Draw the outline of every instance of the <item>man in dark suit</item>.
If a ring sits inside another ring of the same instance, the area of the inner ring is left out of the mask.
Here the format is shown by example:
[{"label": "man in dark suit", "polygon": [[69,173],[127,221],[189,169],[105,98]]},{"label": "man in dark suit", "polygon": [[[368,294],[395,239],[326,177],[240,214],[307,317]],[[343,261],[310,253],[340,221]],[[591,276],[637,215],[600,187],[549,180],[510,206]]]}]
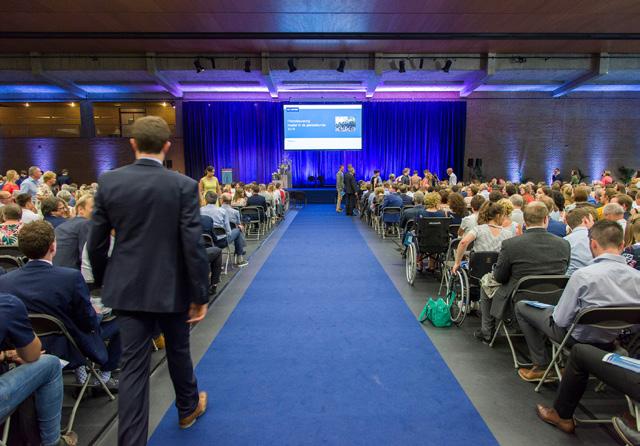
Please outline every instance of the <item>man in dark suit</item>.
[{"label": "man in dark suit", "polygon": [[69,171],[67,169],[63,169],[60,173],[62,174],[57,177],[57,183],[60,188],[63,185],[67,185],[71,184],[71,179],[69,175]]},{"label": "man in dark suit", "polygon": [[[189,325],[204,320],[207,310],[207,256],[201,239],[202,229],[200,222],[198,187],[195,181],[178,173],[163,168],[162,163],[170,147],[170,128],[160,117],[146,116],[133,123],[131,144],[136,156],[136,163],[104,173],[100,178],[87,246],[96,284],[103,284],[102,297],[104,303],[115,310],[121,330],[123,351],[120,380],[121,394],[127,396],[118,400],[119,429],[119,445],[143,445],[147,442],[149,402],[149,371],[152,337],[157,323],[165,337],[168,366],[175,392],[180,428],[188,428],[206,411],[207,392],[199,392],[192,364],[189,345]],[[115,241],[112,256],[108,256],[111,229],[115,229]]]},{"label": "man in dark suit", "polygon": [[344,176],[344,186],[346,206],[346,216],[354,216],[353,211],[355,207],[356,201],[356,196],[358,189],[355,178],[354,172],[354,168],[349,164],[347,173]]},{"label": "man in dark suit", "polygon": [[492,299],[487,298],[483,290],[481,294],[482,328],[475,333],[476,337],[486,343],[490,342],[495,326],[495,318],[506,319],[512,314],[513,308],[510,296],[520,278],[531,275],[565,275],[570,259],[570,244],[565,240],[547,232],[549,213],[545,204],[539,201],[528,204],[524,211],[524,221],[527,229],[523,235],[504,240],[493,274],[496,281],[502,284],[495,292]]},{"label": "man in dark suit", "polygon": [[[209,295],[215,295],[217,291],[217,286],[220,281],[220,278],[222,270],[222,249],[216,246],[207,246],[206,250],[210,266],[211,275],[209,289]],[[202,233],[209,235],[215,242],[216,237],[213,233],[213,221],[211,217],[201,214],[200,219],[203,231]]]},{"label": "man in dark suit", "polygon": [[264,209],[264,213],[261,214],[261,220],[266,221],[267,206],[267,202],[265,197],[260,194],[260,186],[255,183],[252,187],[252,195],[247,200],[247,206],[259,206]]},{"label": "man in dark suit", "polygon": [[[23,225],[18,237],[20,249],[30,260],[24,267],[14,270],[0,277],[0,292],[10,293],[22,300],[30,313],[39,313],[51,315],[62,321],[84,355],[101,366],[103,379],[110,389],[117,390],[118,382],[111,377],[111,372],[118,367],[121,354],[120,336],[116,320],[102,323],[90,301],[89,290],[79,270],[53,266],[52,261],[56,253],[56,245],[54,231],[50,224],[42,220]],[[63,337],[47,337],[42,338],[43,349],[70,362],[69,367],[76,370],[76,376],[81,384],[86,378],[86,370],[77,368],[85,363]],[[109,340],[109,347],[105,346],[105,340]]]},{"label": "man in dark suit", "polygon": [[82,252],[87,240],[89,225],[88,227],[90,217],[93,210],[93,197],[89,195],[85,195],[79,199],[76,205],[77,216],[67,220],[55,228],[55,233],[57,248],[56,255],[53,260],[54,266],[63,266],[80,270],[81,264]]},{"label": "man in dark suit", "polygon": [[403,202],[401,196],[397,192],[397,185],[391,185],[391,189],[389,194],[385,195],[384,198],[383,203],[381,207],[383,209],[387,207],[394,207],[403,208]]},{"label": "man in dark suit", "polygon": [[419,191],[414,193],[413,201],[414,207],[403,210],[402,215],[400,222],[400,228],[403,229],[405,228],[409,220],[417,220],[421,216],[426,216],[426,210],[424,207],[424,193]]},{"label": "man in dark suit", "polygon": [[399,195],[402,201],[402,206],[408,205],[412,205],[413,201],[412,197],[407,194],[408,189],[408,185],[403,184],[399,186]]}]

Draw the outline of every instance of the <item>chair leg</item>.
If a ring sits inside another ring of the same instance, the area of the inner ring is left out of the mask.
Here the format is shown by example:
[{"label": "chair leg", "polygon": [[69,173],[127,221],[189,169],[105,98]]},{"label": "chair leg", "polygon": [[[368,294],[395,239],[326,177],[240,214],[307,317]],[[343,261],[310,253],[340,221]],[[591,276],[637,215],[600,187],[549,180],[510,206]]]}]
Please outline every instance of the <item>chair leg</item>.
[{"label": "chair leg", "polygon": [[552,349],[553,353],[551,361],[549,365],[548,365],[542,378],[534,390],[537,392],[539,392],[542,385],[545,381],[552,368],[555,368],[560,377],[559,369],[556,363],[561,354],[568,337],[566,335],[559,347],[556,348],[552,343]]},{"label": "chair leg", "polygon": [[2,439],[0,442],[0,446],[6,446],[8,439],[10,426],[11,418],[12,417],[8,416],[5,421],[4,427],[3,430]]},{"label": "chair leg", "polygon": [[97,372],[93,364],[90,364],[89,369],[90,367],[91,374],[95,376],[101,386],[108,396],[111,401],[115,400],[115,397],[108,388],[105,383]]},{"label": "chair leg", "polygon": [[498,325],[494,333],[490,343],[489,346],[492,347],[493,347],[499,332],[503,325],[503,321],[501,320]]},{"label": "chair leg", "polygon": [[65,429],[65,433],[68,433],[72,431],[77,411],[80,403],[84,395],[89,384],[90,379],[90,375],[88,375],[80,390],[72,409],[68,423]]}]

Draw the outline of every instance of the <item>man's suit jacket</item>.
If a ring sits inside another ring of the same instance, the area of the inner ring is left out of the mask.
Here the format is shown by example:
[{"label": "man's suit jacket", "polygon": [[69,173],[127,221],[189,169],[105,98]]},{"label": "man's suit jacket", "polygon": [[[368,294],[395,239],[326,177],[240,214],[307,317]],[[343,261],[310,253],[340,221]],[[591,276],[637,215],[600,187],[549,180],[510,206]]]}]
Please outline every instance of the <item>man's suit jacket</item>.
[{"label": "man's suit jacket", "polygon": [[[202,229],[200,221],[199,198],[197,182],[183,175],[163,168],[161,164],[151,159],[139,159],[133,164],[104,173],[99,180],[99,187],[95,199],[95,209],[90,224],[88,251],[97,286],[104,283],[102,297],[104,304],[117,310],[165,313],[185,312],[191,303],[204,304],[208,302],[208,265],[206,253],[201,239]],[[112,256],[108,256],[111,229],[115,229],[115,240]]]},{"label": "man's suit jacket", "polygon": [[344,180],[345,184],[344,186],[345,194],[356,194],[358,189],[357,186],[354,175],[350,172],[347,172],[344,176]]},{"label": "man's suit jacket", "polygon": [[403,211],[402,216],[400,222],[400,227],[405,228],[409,220],[417,220],[419,216],[426,216],[427,212],[423,205],[417,205],[413,208],[410,208]]},{"label": "man's suit jacket", "polygon": [[82,252],[88,236],[89,222],[86,218],[80,217],[76,217],[66,221],[55,228],[55,234],[57,247],[57,251],[53,261],[53,265],[72,268],[80,270]]},{"label": "man's suit jacket", "polygon": [[267,206],[267,202],[265,197],[261,195],[257,194],[253,194],[252,196],[247,199],[247,206],[259,206],[263,207],[266,212]]},{"label": "man's suit jacket", "polygon": [[406,194],[399,194],[399,195],[402,200],[403,206],[408,205],[412,205],[413,203],[413,198]]},{"label": "man's suit jacket", "polygon": [[523,235],[511,238],[503,241],[501,250],[493,272],[495,279],[503,285],[496,290],[491,307],[491,314],[495,317],[504,318],[506,311],[512,306],[509,297],[519,279],[531,275],[565,275],[570,259],[570,246],[567,241],[548,232],[543,228],[527,229]]},{"label": "man's suit jacket", "polygon": [[211,217],[207,215],[201,215],[200,218],[201,223],[202,227],[202,234],[206,234],[211,236],[214,241],[216,238],[213,233],[213,221]]},{"label": "man's suit jacket", "polygon": [[403,207],[403,203],[402,199],[400,195],[396,193],[391,193],[389,194],[384,196],[384,198],[382,206],[383,209],[387,207],[396,207],[401,208]]},{"label": "man's suit jacket", "polygon": [[[108,358],[106,348],[100,334],[100,323],[98,317],[89,300],[89,290],[79,270],[53,266],[43,261],[30,261],[24,267],[10,271],[0,277],[0,290],[15,296],[23,301],[29,313],[41,313],[51,315],[62,321],[67,329],[78,344],[80,350],[92,360],[99,364],[104,364]],[[43,347],[46,351],[69,361],[75,365],[80,364],[79,359],[63,338],[43,337]]]}]

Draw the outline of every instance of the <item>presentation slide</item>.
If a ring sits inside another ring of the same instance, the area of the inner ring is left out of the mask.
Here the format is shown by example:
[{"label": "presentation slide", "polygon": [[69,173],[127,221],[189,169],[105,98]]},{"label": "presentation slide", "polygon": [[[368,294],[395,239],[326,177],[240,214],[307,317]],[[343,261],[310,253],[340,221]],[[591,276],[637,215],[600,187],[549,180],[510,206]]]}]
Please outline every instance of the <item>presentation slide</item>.
[{"label": "presentation slide", "polygon": [[284,129],[285,137],[284,150],[362,150],[362,104],[299,104],[297,105],[284,105]]}]

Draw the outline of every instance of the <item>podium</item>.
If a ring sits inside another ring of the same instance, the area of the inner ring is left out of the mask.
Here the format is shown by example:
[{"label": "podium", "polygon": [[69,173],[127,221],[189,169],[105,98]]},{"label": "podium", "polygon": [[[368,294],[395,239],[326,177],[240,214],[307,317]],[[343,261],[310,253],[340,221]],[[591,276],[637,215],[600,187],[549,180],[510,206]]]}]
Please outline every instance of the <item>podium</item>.
[{"label": "podium", "polygon": [[222,185],[231,184],[233,181],[233,170],[230,168],[222,168],[221,171],[221,183]]}]

